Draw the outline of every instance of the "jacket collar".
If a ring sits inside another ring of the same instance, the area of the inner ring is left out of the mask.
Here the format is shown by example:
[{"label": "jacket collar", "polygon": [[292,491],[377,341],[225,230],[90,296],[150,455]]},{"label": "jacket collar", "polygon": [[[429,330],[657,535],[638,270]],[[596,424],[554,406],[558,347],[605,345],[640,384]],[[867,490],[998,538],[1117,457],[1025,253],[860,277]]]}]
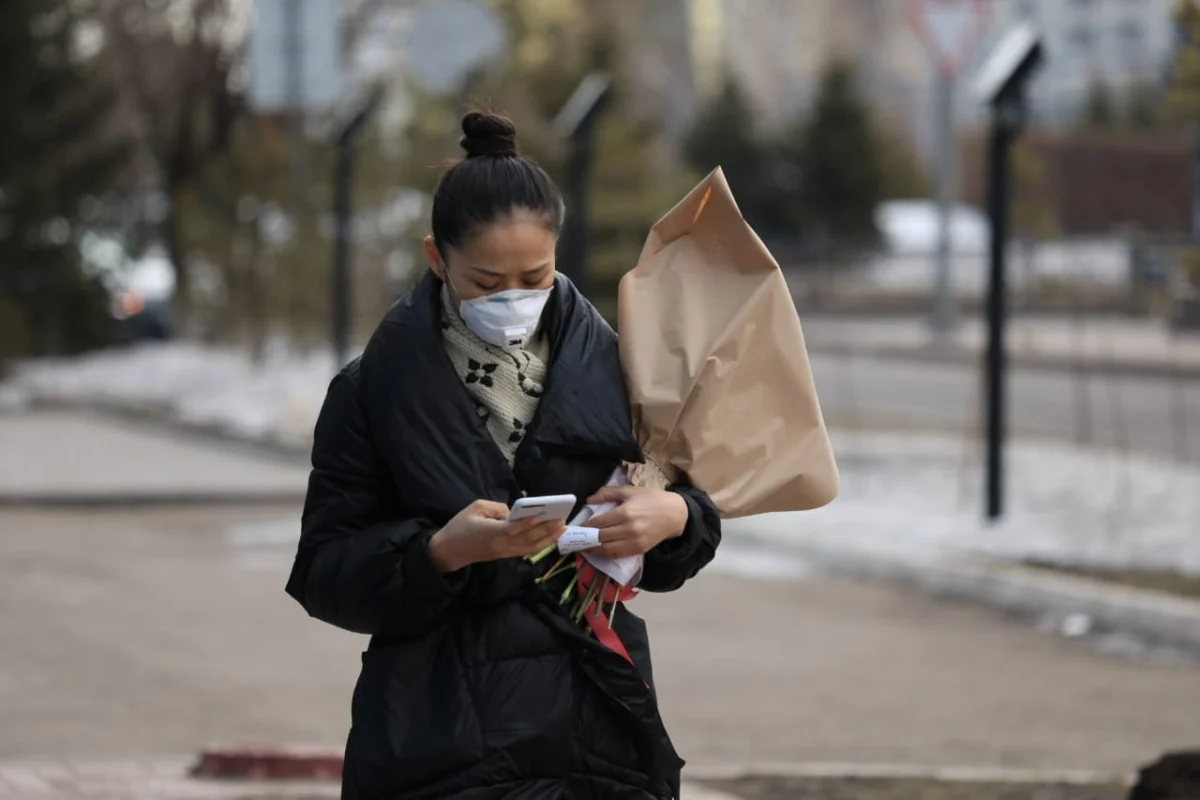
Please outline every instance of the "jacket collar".
[{"label": "jacket collar", "polygon": [[[402,440],[417,435],[432,438],[443,454],[447,480],[456,476],[494,487],[500,474],[512,479],[512,471],[482,424],[440,341],[443,321],[440,297],[441,281],[428,271],[388,312],[363,356],[362,367],[370,395],[386,397],[386,423]],[[522,460],[533,455],[573,455],[617,461],[640,461],[642,456],[633,434],[627,392],[619,360],[616,334],[567,278],[559,274],[542,322],[551,343],[550,366],[544,393],[527,439],[518,450],[515,468],[519,474]]]}]

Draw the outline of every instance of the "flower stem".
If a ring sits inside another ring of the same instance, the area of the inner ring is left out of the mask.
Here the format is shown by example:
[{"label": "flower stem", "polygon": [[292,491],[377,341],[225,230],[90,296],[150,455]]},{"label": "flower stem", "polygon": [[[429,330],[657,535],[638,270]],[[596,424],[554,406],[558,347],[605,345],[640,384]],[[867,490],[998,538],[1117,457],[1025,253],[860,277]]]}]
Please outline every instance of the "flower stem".
[{"label": "flower stem", "polygon": [[574,565],[564,563],[568,561],[569,555],[563,555],[559,560],[538,578],[534,582],[539,584],[544,583],[570,568]]},{"label": "flower stem", "polygon": [[594,581],[589,587],[582,602],[575,612],[573,618],[576,623],[580,622],[595,598],[598,588],[597,583]]},{"label": "flower stem", "polygon": [[578,571],[576,573],[560,596],[560,605],[565,604],[571,596],[579,577]]},{"label": "flower stem", "polygon": [[527,558],[531,563],[535,564],[539,563],[557,550],[557,543],[553,543],[538,553]]}]

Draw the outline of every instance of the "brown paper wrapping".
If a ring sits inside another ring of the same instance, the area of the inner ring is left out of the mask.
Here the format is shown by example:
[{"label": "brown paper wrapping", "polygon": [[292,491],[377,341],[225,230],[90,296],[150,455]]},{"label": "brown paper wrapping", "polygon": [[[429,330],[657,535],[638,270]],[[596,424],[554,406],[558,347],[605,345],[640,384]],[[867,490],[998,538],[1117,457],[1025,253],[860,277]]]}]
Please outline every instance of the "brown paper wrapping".
[{"label": "brown paper wrapping", "polygon": [[649,463],[628,466],[632,484],[662,487],[678,469],[711,496],[724,518],[733,518],[764,513],[813,509],[833,501],[838,489],[838,471],[818,401],[799,319],[779,266],[742,216],[719,167],[653,227],[636,267],[621,279],[619,298],[620,356],[627,380],[636,431]]}]

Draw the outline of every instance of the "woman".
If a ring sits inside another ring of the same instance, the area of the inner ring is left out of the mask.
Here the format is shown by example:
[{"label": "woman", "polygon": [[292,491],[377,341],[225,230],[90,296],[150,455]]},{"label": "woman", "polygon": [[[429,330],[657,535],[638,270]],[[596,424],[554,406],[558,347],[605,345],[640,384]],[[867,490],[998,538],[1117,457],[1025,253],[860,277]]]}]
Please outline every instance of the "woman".
[{"label": "woman", "polygon": [[517,153],[514,127],[504,118],[472,112],[463,119],[465,158],[445,172],[434,195],[431,236],[424,242],[430,270],[388,313],[362,354],[333,380],[317,425],[301,540],[287,591],[313,616],[347,630],[371,635],[353,701],[343,785],[345,798],[664,798],[678,795],[680,762],[657,714],[645,623],[621,606],[613,623],[631,662],[591,637],[558,606],[563,584],[536,582],[543,569],[524,558],[554,543],[562,523],[506,522],[509,505],[522,496],[567,495],[620,504],[592,523],[601,529],[602,552],[615,557],[645,554],[642,590],[676,590],[712,559],[720,538],[720,520],[708,496],[684,483],[668,491],[600,489],[618,465],[643,459],[632,428],[615,335],[569,281],[555,273],[555,243],[565,214],[560,193],[540,167]]}]

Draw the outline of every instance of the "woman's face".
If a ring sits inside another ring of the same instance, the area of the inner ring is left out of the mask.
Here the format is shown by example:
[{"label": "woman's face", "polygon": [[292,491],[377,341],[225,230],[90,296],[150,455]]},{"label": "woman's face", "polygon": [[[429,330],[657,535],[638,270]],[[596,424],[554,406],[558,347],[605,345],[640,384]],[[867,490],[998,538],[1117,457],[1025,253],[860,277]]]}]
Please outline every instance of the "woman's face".
[{"label": "woman's face", "polygon": [[452,299],[457,302],[515,289],[545,289],[554,285],[556,236],[530,214],[517,214],[510,218],[493,222],[476,230],[470,238],[456,247],[448,247],[444,263],[432,238],[426,237],[424,247],[430,268],[441,280],[450,282]]}]

